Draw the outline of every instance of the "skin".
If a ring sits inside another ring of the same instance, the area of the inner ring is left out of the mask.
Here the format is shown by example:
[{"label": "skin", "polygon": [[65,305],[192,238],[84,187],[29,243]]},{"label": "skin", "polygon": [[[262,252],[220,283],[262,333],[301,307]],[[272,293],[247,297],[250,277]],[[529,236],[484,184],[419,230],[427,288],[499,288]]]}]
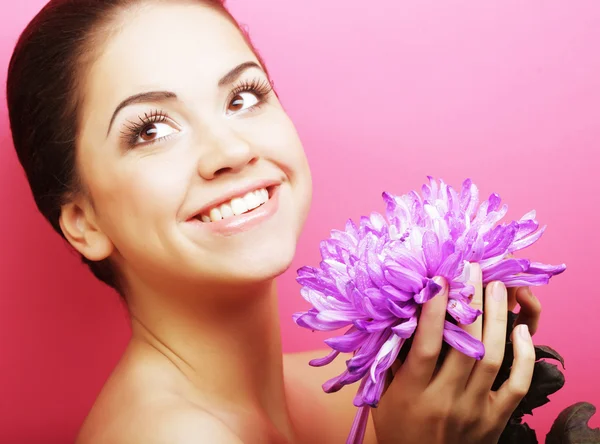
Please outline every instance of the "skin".
[{"label": "skin", "polygon": [[[377,428],[378,443],[416,443],[423,442],[446,443],[492,443],[497,442],[511,414],[528,391],[533,373],[535,353],[527,325],[519,325],[513,331],[512,338],[515,356],[509,379],[494,393],[491,389],[503,359],[508,308],[515,303],[531,297],[525,289],[509,293],[502,282],[491,282],[486,289],[485,307],[483,303],[482,274],[478,264],[470,264],[470,282],[476,287],[471,305],[484,311],[486,315],[485,326],[480,316],[472,325],[462,326],[474,337],[483,341],[487,353],[479,362],[452,349],[439,369],[436,360],[441,350],[443,326],[448,298],[447,287],[424,307],[415,335],[414,344],[403,366],[397,371],[388,387],[380,405],[373,413],[376,424],[382,426]],[[518,325],[528,319],[539,318],[540,308],[538,303],[522,302],[522,307],[527,307],[516,321]],[[391,423],[396,419],[396,427],[386,427],[382,425]],[[398,422],[396,418],[399,411],[404,412]]]},{"label": "skin", "polygon": [[[311,202],[311,178],[302,145],[293,125],[273,92],[258,106],[258,96],[251,92],[230,95],[237,84],[268,80],[260,68],[248,67],[235,81],[219,85],[220,78],[247,61],[260,64],[234,25],[215,11],[197,4],[168,2],[144,5],[122,13],[113,33],[83,77],[83,101],[78,148],[78,167],[85,189],[62,209],[61,226],[69,242],[91,261],[112,258],[124,279],[133,335],[125,353],[99,395],[80,432],[77,443],[274,443],[344,443],[355,413],[352,387],[330,395],[324,394],[320,384],[344,370],[343,357],[325,368],[308,368],[307,360],[324,355],[322,351],[282,356],[275,278],[289,267]],[[529,385],[532,368],[532,340],[516,340],[516,369],[503,393],[491,397],[488,385],[494,371],[487,356],[479,364],[452,352],[435,378],[431,367],[439,351],[446,294],[441,294],[425,305],[407,364],[394,376],[367,431],[365,443],[399,442],[395,432],[406,429],[401,442],[483,443],[503,428],[507,418],[492,411],[508,412]],[[245,232],[224,236],[187,221],[200,209],[237,188],[266,178],[279,184],[279,208],[271,218]],[[540,302],[525,289],[508,292],[499,286],[492,286],[499,297],[486,309],[494,321],[464,327],[482,339],[495,363],[505,346],[498,341],[505,334],[507,306],[522,305],[520,321],[536,328]],[[169,118],[143,130],[144,137],[133,137],[136,146],[131,147],[120,132],[159,110]],[[114,111],[125,98],[150,91],[170,91],[177,96],[150,100],[124,107],[111,121]],[[434,410],[433,393],[446,382],[443,411]],[[457,405],[460,412],[485,412],[465,421],[450,412]],[[480,304],[481,278],[474,276],[474,305]],[[434,438],[429,423],[433,416],[437,419]],[[160,30],[160,38],[150,38],[149,30]],[[468,397],[460,394],[472,385],[474,394]]]}]

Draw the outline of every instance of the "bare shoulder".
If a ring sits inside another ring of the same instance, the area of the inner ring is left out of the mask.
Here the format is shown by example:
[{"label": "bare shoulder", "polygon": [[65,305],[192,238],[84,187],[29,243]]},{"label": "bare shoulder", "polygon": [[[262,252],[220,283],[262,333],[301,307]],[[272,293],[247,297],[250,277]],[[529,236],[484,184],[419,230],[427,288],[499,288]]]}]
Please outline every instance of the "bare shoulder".
[{"label": "bare shoulder", "polygon": [[[341,354],[332,363],[322,367],[312,367],[308,364],[310,360],[324,356],[330,351],[324,350],[318,350],[284,355],[284,371],[286,387],[291,413],[298,429],[303,436],[303,441],[308,442],[315,436],[322,438],[327,437],[328,444],[345,443],[357,410],[353,403],[358,384],[347,386],[338,392],[329,394],[325,393],[322,388],[322,384],[328,380],[342,373],[346,368],[345,361],[351,356]],[[364,444],[375,444],[376,440],[372,421],[370,418]]]},{"label": "bare shoulder", "polygon": [[146,430],[144,439],[131,441],[131,443],[142,442],[152,444],[198,444],[202,443],[229,444],[242,444],[242,440],[228,427],[214,416],[207,412],[191,406],[178,405],[162,407],[154,411],[149,411],[145,418]]},{"label": "bare shoulder", "polygon": [[221,421],[209,413],[183,402],[172,401],[166,404],[158,405],[147,405],[119,416],[112,415],[103,421],[98,421],[94,424],[93,418],[102,419],[98,416],[90,417],[93,421],[87,423],[82,429],[76,444],[136,444],[140,443],[151,444],[199,444],[203,443],[228,444],[242,443],[241,439]]},{"label": "bare shoulder", "polygon": [[184,379],[160,360],[153,359],[152,355],[144,355],[144,360],[134,354],[141,352],[137,349],[130,348],[129,352],[125,354],[102,389],[80,431],[76,444],[166,444],[241,443],[237,435],[214,415],[181,395],[187,391]]}]

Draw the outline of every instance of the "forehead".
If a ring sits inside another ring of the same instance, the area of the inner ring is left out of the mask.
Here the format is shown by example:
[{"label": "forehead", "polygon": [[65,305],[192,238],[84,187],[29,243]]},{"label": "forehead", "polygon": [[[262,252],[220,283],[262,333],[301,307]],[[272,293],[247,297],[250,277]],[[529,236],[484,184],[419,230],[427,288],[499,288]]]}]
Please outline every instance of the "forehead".
[{"label": "forehead", "polygon": [[123,12],[119,17],[115,29],[88,72],[85,91],[86,102],[96,105],[100,103],[115,105],[125,97],[145,91],[156,89],[167,89],[180,93],[200,94],[202,89],[214,89],[219,78],[237,64],[256,58],[236,26],[220,12],[202,4],[190,2],[161,3],[149,4]]}]

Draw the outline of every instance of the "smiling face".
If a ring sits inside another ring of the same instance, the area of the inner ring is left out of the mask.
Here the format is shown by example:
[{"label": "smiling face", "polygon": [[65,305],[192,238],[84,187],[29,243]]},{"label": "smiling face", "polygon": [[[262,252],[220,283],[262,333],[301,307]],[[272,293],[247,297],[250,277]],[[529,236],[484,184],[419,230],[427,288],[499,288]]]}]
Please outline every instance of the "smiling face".
[{"label": "smiling face", "polygon": [[157,2],[121,13],[117,29],[90,67],[82,85],[81,129],[78,141],[78,168],[90,205],[83,203],[77,226],[94,228],[95,234],[86,236],[84,242],[71,242],[85,255],[95,260],[110,256],[130,287],[136,282],[173,288],[184,282],[194,287],[211,288],[250,283],[273,278],[288,267],[294,255],[296,243],[307,214],[311,197],[311,179],[303,149],[295,128],[280,104],[258,60],[235,25],[219,12],[201,4]]}]

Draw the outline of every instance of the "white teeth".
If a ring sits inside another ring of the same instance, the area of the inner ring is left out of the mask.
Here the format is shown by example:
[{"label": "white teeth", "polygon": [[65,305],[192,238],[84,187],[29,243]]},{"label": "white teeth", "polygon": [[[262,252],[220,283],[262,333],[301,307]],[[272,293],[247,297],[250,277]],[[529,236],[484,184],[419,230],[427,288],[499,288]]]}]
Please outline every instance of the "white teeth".
[{"label": "white teeth", "polygon": [[240,215],[248,211],[248,208],[245,202],[242,198],[235,198],[231,200],[231,207],[235,215]]},{"label": "white teeth", "polygon": [[234,213],[230,205],[228,204],[224,204],[220,206],[220,211],[223,219],[225,219],[234,215]]},{"label": "white teeth", "polygon": [[210,212],[210,218],[212,222],[215,222],[221,220],[223,218],[219,209],[215,208],[213,208]]},{"label": "white teeth", "polygon": [[262,190],[257,190],[255,193],[261,204],[267,202],[268,200],[268,191],[265,189],[260,189]]},{"label": "white teeth", "polygon": [[249,192],[249,193],[245,195],[243,199],[246,205],[248,210],[251,210],[258,207],[261,203],[259,199],[256,195],[255,192]]},{"label": "white teeth", "polygon": [[210,210],[209,215],[204,214],[199,217],[204,222],[215,222],[224,219],[243,214],[260,206],[269,200],[269,192],[264,188],[248,193],[243,197],[239,198],[235,198],[230,201]]}]

